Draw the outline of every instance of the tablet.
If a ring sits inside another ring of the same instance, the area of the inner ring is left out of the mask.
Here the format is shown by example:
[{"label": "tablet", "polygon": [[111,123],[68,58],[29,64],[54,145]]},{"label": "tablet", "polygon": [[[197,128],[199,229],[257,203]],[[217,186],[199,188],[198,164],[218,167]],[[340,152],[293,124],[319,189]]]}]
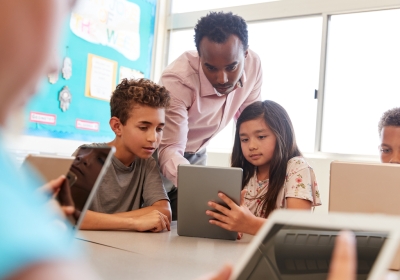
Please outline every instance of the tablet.
[{"label": "tablet", "polygon": [[230,279],[266,279],[270,280],[279,279],[314,280],[327,279],[332,254],[336,237],[342,229],[354,231],[357,243],[357,274],[356,279],[380,279],[388,272],[388,268],[398,248],[400,235],[400,219],[392,216],[334,213],[327,214],[311,213],[307,211],[283,210],[275,210],[270,216],[267,221],[252,240],[247,249],[235,267]]},{"label": "tablet", "polygon": [[34,154],[28,154],[23,163],[21,167],[24,168],[28,165],[34,168],[42,177],[45,182],[47,182],[57,178],[62,175],[66,175],[75,157],[67,156],[50,155]]},{"label": "tablet", "polygon": [[192,165],[178,165],[178,191],[177,214],[177,234],[183,236],[198,237],[233,240],[237,239],[237,232],[228,231],[217,226],[209,223],[211,217],[206,214],[206,210],[210,210],[214,211],[216,210],[208,206],[208,201],[214,201],[220,204],[224,204],[218,196],[218,192],[222,192],[232,199],[236,204],[240,204],[240,194],[242,187],[242,168],[217,167]]},{"label": "tablet", "polygon": [[70,192],[75,208],[75,213],[67,218],[74,229],[79,229],[85,213],[89,208],[98,188],[101,184],[102,180],[108,169],[111,163],[112,156],[115,152],[115,148],[106,146],[102,147],[81,146],[76,154],[76,157],[70,167],[70,175],[76,176],[74,184],[70,188]]},{"label": "tablet", "polygon": [[329,211],[342,212],[373,213],[400,215],[400,209],[399,205],[400,197],[400,165],[396,164],[380,163],[350,162],[332,161],[330,167],[329,207]]},{"label": "tablet", "polygon": [[[400,197],[400,164],[356,162],[332,161],[330,167],[329,205],[329,211],[340,212],[367,213],[374,213],[396,215],[400,215],[400,209],[399,205]],[[400,270],[400,247],[390,268],[394,270]]]}]

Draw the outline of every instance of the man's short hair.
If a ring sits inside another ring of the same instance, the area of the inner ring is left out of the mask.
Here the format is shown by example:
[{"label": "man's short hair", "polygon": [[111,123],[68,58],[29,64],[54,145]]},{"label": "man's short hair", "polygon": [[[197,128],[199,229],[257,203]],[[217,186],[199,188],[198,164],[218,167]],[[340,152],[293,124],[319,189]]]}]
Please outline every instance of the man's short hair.
[{"label": "man's short hair", "polygon": [[130,113],[134,105],[143,105],[155,108],[168,108],[170,99],[169,91],[163,86],[158,85],[150,80],[142,78],[144,79],[130,79],[132,80],[124,79],[117,86],[113,93],[110,101],[111,117],[117,117],[124,126],[130,117]]},{"label": "man's short hair", "polygon": [[396,107],[385,112],[384,113],[381,118],[378,125],[379,135],[381,135],[381,130],[382,132],[383,127],[388,126],[399,126],[400,128],[400,107]]},{"label": "man's short hair", "polygon": [[237,15],[234,15],[230,12],[226,13],[220,12],[211,12],[200,19],[197,23],[194,29],[195,33],[194,37],[197,50],[200,56],[200,50],[199,48],[201,40],[206,36],[210,41],[215,42],[220,44],[226,42],[230,35],[235,35],[239,38],[242,43],[245,52],[248,48],[248,34],[247,25],[244,19]]}]

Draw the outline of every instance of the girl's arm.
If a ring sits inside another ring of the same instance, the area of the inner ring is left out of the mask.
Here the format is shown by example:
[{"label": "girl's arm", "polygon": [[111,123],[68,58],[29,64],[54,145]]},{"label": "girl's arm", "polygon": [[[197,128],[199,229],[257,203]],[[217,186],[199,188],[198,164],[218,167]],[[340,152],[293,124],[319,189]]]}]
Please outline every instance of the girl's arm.
[{"label": "girl's arm", "polygon": [[287,205],[287,209],[291,209],[306,210],[311,210],[312,205],[311,201],[303,199],[297,198],[287,197],[286,200]]},{"label": "girl's arm", "polygon": [[205,213],[213,218],[209,222],[220,227],[228,230],[233,231],[255,235],[264,223],[266,219],[255,216],[247,207],[244,202],[244,197],[246,193],[246,190],[242,190],[241,195],[241,202],[239,206],[228,197],[222,193],[219,193],[218,196],[227,204],[230,209],[211,201],[207,204],[221,213],[218,213],[208,210]]}]

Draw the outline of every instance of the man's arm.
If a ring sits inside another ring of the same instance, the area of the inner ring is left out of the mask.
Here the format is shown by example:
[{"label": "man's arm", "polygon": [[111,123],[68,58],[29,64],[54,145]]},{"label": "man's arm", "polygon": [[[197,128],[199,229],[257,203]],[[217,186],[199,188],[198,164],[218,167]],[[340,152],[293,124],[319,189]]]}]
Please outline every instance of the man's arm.
[{"label": "man's arm", "polygon": [[188,131],[189,131],[188,116],[188,109],[192,103],[193,90],[182,83],[179,78],[172,74],[164,74],[161,78],[160,83],[164,85],[170,92],[171,97],[170,106],[166,112],[166,125],[164,129],[163,136],[159,149],[159,163],[162,174],[171,181],[176,187],[177,183],[177,168],[179,164],[190,164],[184,157],[184,153],[186,148]]}]

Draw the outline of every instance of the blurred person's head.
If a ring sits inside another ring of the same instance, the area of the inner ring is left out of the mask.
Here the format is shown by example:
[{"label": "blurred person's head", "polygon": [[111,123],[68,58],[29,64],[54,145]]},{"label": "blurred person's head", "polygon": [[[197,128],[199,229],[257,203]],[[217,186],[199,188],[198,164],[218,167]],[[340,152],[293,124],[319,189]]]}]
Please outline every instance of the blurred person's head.
[{"label": "blurred person's head", "polygon": [[400,164],[400,106],[389,110],[384,113],[381,118],[378,125],[378,129],[381,142],[379,148],[380,152],[381,162],[386,163],[393,163]]},{"label": "blurred person's head", "polygon": [[110,127],[114,132],[116,136],[115,143],[117,150],[116,155],[119,159],[123,158],[127,160],[124,164],[129,165],[131,160],[137,157],[145,159],[150,157],[157,148],[161,140],[165,123],[165,109],[169,106],[170,96],[167,89],[147,79],[129,80],[123,79],[113,93],[110,101],[111,113]]},{"label": "blurred person's head", "polygon": [[0,52],[0,126],[4,127],[10,114],[18,110],[25,105],[36,92],[42,78],[52,71],[56,65],[53,54],[57,48],[57,44],[63,22],[66,17],[70,12],[75,1],[69,0],[37,0],[33,1],[19,0],[14,0],[10,1],[2,1],[0,12],[0,42],[1,40]]}]

